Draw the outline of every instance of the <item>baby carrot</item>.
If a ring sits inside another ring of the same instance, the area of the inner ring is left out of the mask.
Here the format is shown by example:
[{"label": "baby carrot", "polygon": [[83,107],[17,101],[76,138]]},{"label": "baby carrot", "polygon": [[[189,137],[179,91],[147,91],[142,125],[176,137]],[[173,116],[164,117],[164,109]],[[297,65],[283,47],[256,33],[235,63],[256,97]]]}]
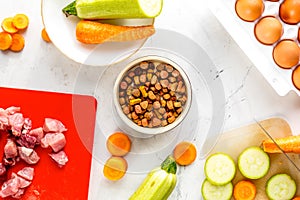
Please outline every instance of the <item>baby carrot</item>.
[{"label": "baby carrot", "polygon": [[278,146],[270,139],[267,139],[262,142],[263,150],[268,153],[281,153],[280,149],[278,147],[279,146],[284,152],[289,153],[300,153],[300,135],[296,135],[298,136],[288,136],[283,138],[279,138],[275,139],[275,141],[278,145]]},{"label": "baby carrot", "polygon": [[120,132],[116,132],[114,133],[108,137],[106,144],[108,150],[112,155],[117,156],[123,156],[127,154],[130,151],[131,147],[131,141],[129,137],[124,133]]},{"label": "baby carrot", "polygon": [[197,152],[196,148],[192,143],[185,141],[178,143],[175,147],[173,153],[174,158],[177,164],[182,165],[184,166],[189,165],[194,162],[195,158],[196,160]]},{"label": "baby carrot", "polygon": [[13,24],[13,17],[6,17],[8,18],[4,18],[1,25],[2,29],[6,32],[10,33],[14,33],[18,32],[19,28],[18,30]]},{"label": "baby carrot", "polygon": [[12,43],[12,37],[9,33],[5,32],[0,32],[0,50],[5,50],[9,49]]},{"label": "baby carrot", "polygon": [[17,14],[13,17],[12,22],[12,23],[14,26],[15,27],[20,30],[26,29],[27,28],[29,24],[29,20],[27,16],[28,15],[23,14],[19,13],[21,14]]},{"label": "baby carrot", "polygon": [[256,186],[251,182],[246,180],[242,180],[235,184],[233,192],[234,199],[237,200],[253,200],[255,198],[256,194]]},{"label": "baby carrot", "polygon": [[25,42],[24,38],[21,34],[15,33],[16,34],[12,34],[12,43],[9,49],[15,52],[19,52],[20,51],[24,48],[25,44]]}]

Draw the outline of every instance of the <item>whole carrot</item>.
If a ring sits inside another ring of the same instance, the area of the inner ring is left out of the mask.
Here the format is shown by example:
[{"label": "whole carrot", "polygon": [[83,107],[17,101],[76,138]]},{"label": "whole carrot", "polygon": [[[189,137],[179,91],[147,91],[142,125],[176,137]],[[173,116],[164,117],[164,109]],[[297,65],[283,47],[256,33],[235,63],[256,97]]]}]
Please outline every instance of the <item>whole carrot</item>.
[{"label": "whole carrot", "polygon": [[155,33],[155,29],[154,29],[153,25],[132,27],[128,26],[120,26],[108,24],[104,24],[96,21],[82,20],[76,25],[76,36],[77,40],[83,43],[90,44],[98,44],[106,42],[118,42],[138,40],[143,39],[149,37]]},{"label": "whole carrot", "polygon": [[262,145],[265,152],[270,153],[281,153],[280,148],[279,150],[278,146],[286,153],[300,153],[300,135],[296,135],[298,136],[289,136],[275,139],[275,143],[276,141],[277,145],[270,139],[267,139],[263,141]]}]

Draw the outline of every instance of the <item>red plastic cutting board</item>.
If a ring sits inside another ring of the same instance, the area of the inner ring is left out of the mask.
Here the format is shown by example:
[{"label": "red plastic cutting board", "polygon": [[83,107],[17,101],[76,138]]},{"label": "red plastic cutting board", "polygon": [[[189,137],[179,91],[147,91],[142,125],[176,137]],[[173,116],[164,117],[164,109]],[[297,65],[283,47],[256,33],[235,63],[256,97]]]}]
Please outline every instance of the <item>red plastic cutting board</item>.
[{"label": "red plastic cutting board", "polygon": [[[46,117],[54,118],[62,121],[68,130],[65,133],[67,143],[64,150],[68,156],[69,162],[63,168],[59,168],[51,159],[48,155],[51,151],[50,149],[37,148],[37,152],[41,158],[37,165],[33,165],[35,172],[34,180],[28,189],[27,187],[25,194],[21,199],[27,199],[34,200],[38,199],[45,200],[84,200],[88,199],[88,192],[89,182],[94,134],[95,121],[97,102],[94,97],[89,96],[37,91],[19,89],[5,88],[0,88],[0,107],[6,108],[10,106],[17,106],[21,107],[21,111],[25,117],[29,117],[32,121],[33,128],[42,126]],[[0,134],[0,155],[3,155],[3,147],[6,141],[6,134]],[[16,165],[8,173],[16,172],[26,165],[22,160]],[[38,195],[35,190],[39,193]]]}]

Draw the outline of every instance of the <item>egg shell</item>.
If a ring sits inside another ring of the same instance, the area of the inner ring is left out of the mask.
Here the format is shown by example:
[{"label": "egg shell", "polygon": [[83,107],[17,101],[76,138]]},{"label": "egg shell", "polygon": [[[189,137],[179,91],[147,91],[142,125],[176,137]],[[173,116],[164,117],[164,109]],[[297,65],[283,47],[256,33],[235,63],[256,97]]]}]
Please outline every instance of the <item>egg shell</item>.
[{"label": "egg shell", "polygon": [[277,42],[281,37],[283,33],[283,26],[281,22],[276,17],[272,16],[266,16],[264,17],[259,19],[255,25],[254,30],[255,38],[256,36],[257,40],[263,44],[267,45],[271,45]]},{"label": "egg shell", "polygon": [[284,69],[290,69],[299,63],[300,55],[300,49],[298,44],[294,41],[290,39],[286,39],[279,41],[273,49],[273,58],[276,64],[280,67]]},{"label": "egg shell", "polygon": [[263,0],[237,0],[235,4],[235,10],[237,14],[241,19],[245,21],[252,22],[258,19],[262,14],[264,10],[264,4]]},{"label": "egg shell", "polygon": [[292,77],[292,81],[295,87],[300,90],[300,65],[299,65],[293,70]]},{"label": "egg shell", "polygon": [[283,21],[288,24],[298,24],[300,21],[300,0],[285,0],[280,4],[279,11],[279,15],[282,20]]}]

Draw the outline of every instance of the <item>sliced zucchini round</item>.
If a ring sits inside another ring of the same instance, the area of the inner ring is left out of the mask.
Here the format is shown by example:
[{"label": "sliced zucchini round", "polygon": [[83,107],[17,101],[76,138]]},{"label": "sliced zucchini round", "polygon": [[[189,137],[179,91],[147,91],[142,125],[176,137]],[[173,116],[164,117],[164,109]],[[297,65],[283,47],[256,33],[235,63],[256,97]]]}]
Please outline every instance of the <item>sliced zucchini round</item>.
[{"label": "sliced zucchini round", "polygon": [[238,167],[243,176],[250,179],[257,179],[261,178],[266,175],[269,170],[270,166],[270,159],[267,153],[265,152],[260,148],[256,146],[252,146],[254,147],[249,147],[247,148],[239,155],[238,160]]},{"label": "sliced zucchini round", "polygon": [[217,186],[212,184],[206,179],[205,179],[202,184],[202,188],[201,189],[202,195],[205,200],[227,200],[231,199],[233,192],[233,186],[232,182],[230,182],[224,185]]},{"label": "sliced zucchini round", "polygon": [[267,196],[272,200],[285,200],[292,199],[294,196],[296,192],[296,184],[294,180],[287,174],[283,174],[285,173],[281,174],[276,174],[271,177],[267,182],[266,189]]},{"label": "sliced zucchini round", "polygon": [[207,159],[205,163],[204,169],[206,177],[210,182],[211,183],[215,185],[224,185],[228,183],[234,178],[236,171],[236,167],[234,162],[232,158],[228,155],[224,153],[217,153],[210,155]]}]

